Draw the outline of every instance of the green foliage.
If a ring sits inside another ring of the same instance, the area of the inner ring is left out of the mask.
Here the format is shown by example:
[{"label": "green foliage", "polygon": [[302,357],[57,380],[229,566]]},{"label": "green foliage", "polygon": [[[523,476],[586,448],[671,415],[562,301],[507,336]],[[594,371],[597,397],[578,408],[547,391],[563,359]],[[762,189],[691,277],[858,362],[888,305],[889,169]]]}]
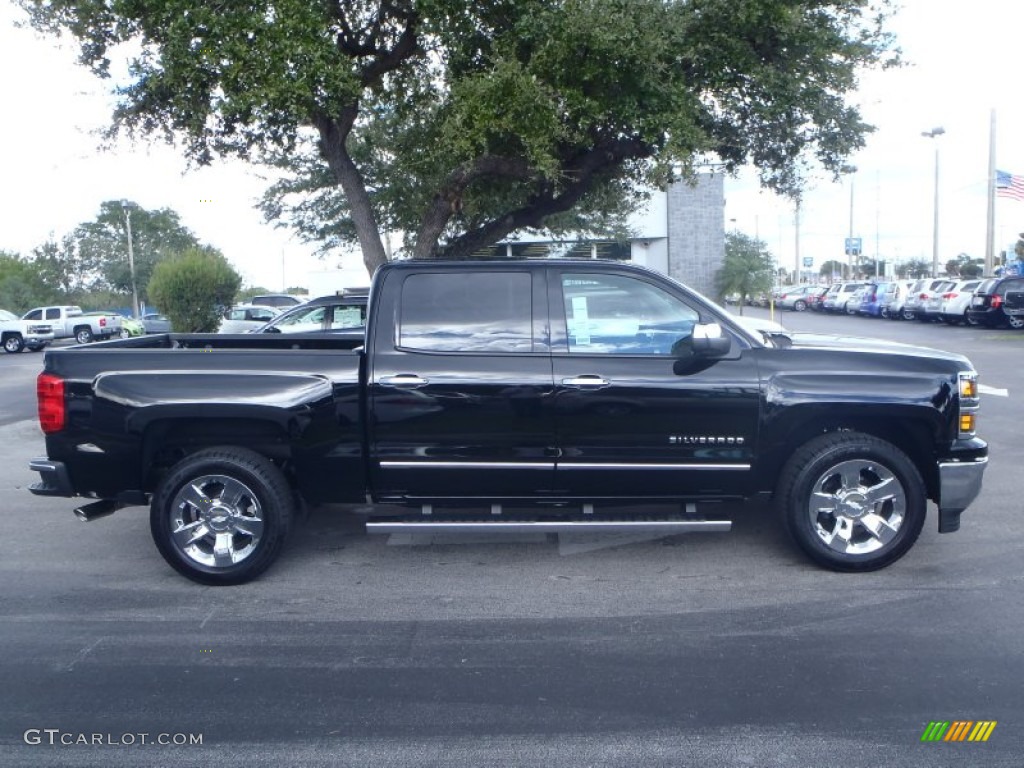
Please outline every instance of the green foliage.
[{"label": "green foliage", "polygon": [[961,253],[954,259],[949,260],[945,265],[946,273],[949,277],[969,278],[981,276],[984,270],[984,260],[979,258],[973,258],[965,253]]},{"label": "green foliage", "polygon": [[913,279],[917,279],[931,276],[932,270],[931,262],[921,259],[915,259],[900,264],[897,269],[898,276],[902,278]]},{"label": "green foliage", "polygon": [[75,242],[83,260],[99,272],[96,286],[127,294],[131,294],[131,274],[128,256],[128,215],[130,221],[136,279],[140,300],[148,300],[146,289],[156,264],[172,255],[201,245],[193,233],[181,224],[179,215],[171,209],[146,210],[134,202],[106,201],[101,204],[99,213],[93,221],[79,225],[71,236]]},{"label": "green foliage", "polygon": [[200,245],[198,239],[181,224],[178,214],[170,209],[147,210],[130,201],[104,201],[95,220],[82,223],[59,241],[53,238],[33,250],[32,264],[43,283],[50,288],[53,298],[84,305],[82,297],[94,292],[131,295],[131,273],[128,255],[128,217],[130,213],[136,280],[141,301],[147,301],[146,289],[155,265],[169,256]]},{"label": "green foliage", "polygon": [[846,263],[836,260],[831,260],[826,262],[820,267],[819,274],[823,277],[830,279],[834,276],[845,279],[849,277],[850,268]]},{"label": "green foliage", "polygon": [[0,252],[0,307],[20,315],[32,307],[50,303],[57,298],[56,292],[49,288],[32,262],[10,253]]},{"label": "green foliage", "polygon": [[33,249],[32,262],[41,280],[58,295],[69,300],[76,299],[80,294],[93,288],[100,280],[98,263],[79,249],[75,237],[69,234],[63,237],[59,242],[51,236],[48,241]]},{"label": "green foliage", "polygon": [[235,297],[234,302],[237,303],[248,303],[255,295],[264,295],[276,292],[260,286],[256,286],[254,287],[247,287],[240,290]]},{"label": "green foliage", "polygon": [[406,232],[406,248],[415,256],[465,256],[519,229],[613,228],[638,200],[631,190],[690,175],[710,159],[731,172],[752,162],[767,187],[796,196],[810,165],[837,173],[870,129],[848,101],[862,68],[895,63],[891,38],[884,30],[892,0],[480,0],[325,0],[268,0],[262,3],[209,3],[204,0],[153,0],[143,3],[66,0],[20,0],[38,30],[75,37],[83,63],[107,77],[112,50],[135,50],[129,82],[119,83],[112,130],[181,139],[194,162],[209,163],[216,155],[238,155],[277,165],[283,176],[263,204],[266,215],[287,220],[306,236],[343,245],[359,241],[370,271],[385,259],[380,230]]},{"label": "green foliage", "polygon": [[747,298],[771,290],[775,273],[774,261],[764,242],[736,231],[725,233],[725,254],[722,268],[716,274],[716,287],[720,298],[733,293],[738,294],[741,313]]},{"label": "green foliage", "polygon": [[222,311],[231,305],[243,279],[220,253],[209,247],[189,248],[179,255],[165,259],[156,265],[148,286],[149,296],[171,321],[172,327],[179,332],[215,332],[219,324]]}]

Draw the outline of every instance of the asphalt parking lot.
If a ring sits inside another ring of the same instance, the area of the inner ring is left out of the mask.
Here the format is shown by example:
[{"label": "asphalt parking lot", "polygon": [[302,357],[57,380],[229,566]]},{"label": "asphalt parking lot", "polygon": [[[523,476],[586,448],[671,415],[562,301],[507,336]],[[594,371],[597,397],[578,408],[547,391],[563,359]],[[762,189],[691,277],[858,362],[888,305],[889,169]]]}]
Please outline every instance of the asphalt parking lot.
[{"label": "asphalt parking lot", "polygon": [[[232,588],[199,587],[173,573],[154,550],[145,509],[129,509],[87,525],[73,519],[70,500],[39,499],[28,493],[28,459],[44,451],[34,416],[34,381],[43,357],[27,353],[0,356],[0,641],[0,766],[123,765],[570,766],[1019,765],[1024,751],[1024,589],[1020,428],[1024,390],[1024,333],[787,312],[779,318],[790,329],[872,336],[959,351],[971,357],[985,386],[979,432],[992,446],[984,490],[956,534],[939,536],[932,514],[917,545],[901,561],[878,573],[848,576],[819,570],[799,555],[765,508],[735,508],[733,533],[628,540],[608,538],[404,541],[370,536],[329,509],[315,510],[270,572],[254,583]],[[922,743],[922,732],[933,721],[997,721],[986,743]]]}]

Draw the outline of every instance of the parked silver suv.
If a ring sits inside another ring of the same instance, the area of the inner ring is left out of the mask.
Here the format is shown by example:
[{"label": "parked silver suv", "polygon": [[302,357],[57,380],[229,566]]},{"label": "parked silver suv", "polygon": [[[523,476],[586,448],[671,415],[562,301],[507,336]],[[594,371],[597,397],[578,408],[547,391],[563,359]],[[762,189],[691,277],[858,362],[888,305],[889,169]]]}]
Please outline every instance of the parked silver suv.
[{"label": "parked silver suv", "polygon": [[833,284],[829,289],[825,296],[822,305],[825,312],[848,312],[848,305],[858,291],[868,284],[862,281],[860,282],[846,282]]},{"label": "parked silver suv", "polygon": [[924,313],[924,305],[937,289],[949,280],[945,278],[924,278],[918,280],[914,285],[904,305],[904,311],[903,315],[905,319],[921,318]]}]

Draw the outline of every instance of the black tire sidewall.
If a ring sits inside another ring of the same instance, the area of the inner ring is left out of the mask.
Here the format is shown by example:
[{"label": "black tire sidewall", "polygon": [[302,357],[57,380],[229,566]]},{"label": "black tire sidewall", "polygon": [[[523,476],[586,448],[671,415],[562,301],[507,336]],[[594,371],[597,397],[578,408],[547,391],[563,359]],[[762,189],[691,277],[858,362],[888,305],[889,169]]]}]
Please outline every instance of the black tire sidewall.
[{"label": "black tire sidewall", "polygon": [[[241,584],[254,579],[268,568],[279,555],[290,528],[294,504],[292,493],[280,472],[270,461],[253,451],[234,447],[203,450],[184,459],[169,472],[153,497],[150,510],[151,533],[158,550],[171,567],[192,581],[213,586]],[[193,561],[174,544],[171,533],[172,501],[184,485],[200,476],[214,474],[232,477],[245,484],[257,497],[263,512],[263,532],[255,551],[242,561],[228,568],[214,568]]]},{"label": "black tire sidewall", "polygon": [[[803,551],[817,563],[837,571],[871,571],[887,566],[904,555],[917,540],[926,517],[927,501],[923,482],[916,468],[907,456],[893,445],[869,436],[840,433],[832,444],[826,439],[819,438],[819,453],[797,470],[788,468],[783,474],[783,485],[789,480],[789,490],[783,502],[783,514],[787,530]],[[815,532],[807,511],[812,486],[825,470],[841,462],[856,459],[874,461],[896,475],[906,495],[906,508],[903,523],[894,538],[881,549],[862,555],[850,555],[834,551],[825,544]]]}]

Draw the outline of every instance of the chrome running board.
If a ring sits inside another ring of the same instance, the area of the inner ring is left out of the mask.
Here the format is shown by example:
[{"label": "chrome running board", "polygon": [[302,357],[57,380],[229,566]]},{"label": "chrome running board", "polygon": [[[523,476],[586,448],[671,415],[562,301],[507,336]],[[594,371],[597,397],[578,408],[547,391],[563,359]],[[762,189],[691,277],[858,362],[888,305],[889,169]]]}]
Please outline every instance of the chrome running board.
[{"label": "chrome running board", "polygon": [[561,533],[566,532],[649,533],[674,534],[697,532],[730,532],[731,520],[683,520],[663,519],[659,520],[604,520],[564,521],[554,520],[532,521],[494,520],[436,520],[366,521],[366,533],[383,534],[418,532],[444,532],[477,533],[487,532],[518,533]]}]

